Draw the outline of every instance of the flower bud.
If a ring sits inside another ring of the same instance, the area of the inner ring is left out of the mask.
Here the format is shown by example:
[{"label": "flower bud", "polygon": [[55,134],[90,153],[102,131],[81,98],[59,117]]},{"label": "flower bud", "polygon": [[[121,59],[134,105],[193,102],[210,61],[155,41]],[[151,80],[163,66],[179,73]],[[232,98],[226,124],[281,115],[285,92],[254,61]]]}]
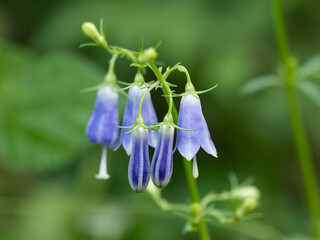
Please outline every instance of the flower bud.
[{"label": "flower bud", "polygon": [[129,182],[132,189],[137,192],[142,192],[147,186],[149,182],[150,176],[150,167],[148,147],[148,130],[142,127],[138,127],[137,129],[133,131],[132,140],[133,138],[132,149],[132,153],[129,161],[128,176]]},{"label": "flower bud", "polygon": [[84,34],[95,41],[100,43],[104,41],[104,38],[101,36],[96,27],[93,23],[89,22],[86,22],[82,24],[82,30]]},{"label": "flower bud", "polygon": [[258,203],[258,199],[257,198],[253,198],[252,197],[244,199],[240,207],[236,210],[236,214],[238,217],[242,217],[243,216],[252,210],[256,207]]},{"label": "flower bud", "polygon": [[233,193],[236,198],[243,198],[241,199],[248,198],[254,198],[258,199],[260,197],[260,193],[258,189],[256,187],[252,186],[247,186],[234,190],[234,192]]},{"label": "flower bud", "polygon": [[142,63],[146,63],[153,62],[155,60],[156,60],[158,54],[157,53],[155,49],[151,47],[152,48],[149,48],[143,51],[138,58],[138,61]]},{"label": "flower bud", "polygon": [[158,141],[152,161],[151,168],[151,175],[153,183],[158,187],[165,187],[169,182],[172,174],[173,166],[173,148],[174,132],[175,130],[173,126],[164,124],[160,128],[158,136]]}]

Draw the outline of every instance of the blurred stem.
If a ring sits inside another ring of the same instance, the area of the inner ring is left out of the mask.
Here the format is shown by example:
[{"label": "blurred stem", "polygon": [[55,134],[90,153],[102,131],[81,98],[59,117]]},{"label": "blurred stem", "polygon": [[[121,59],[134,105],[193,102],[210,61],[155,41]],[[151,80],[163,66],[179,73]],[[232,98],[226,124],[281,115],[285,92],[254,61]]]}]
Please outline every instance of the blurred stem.
[{"label": "blurred stem", "polygon": [[284,18],[282,0],[273,0],[273,7],[276,31],[277,38],[280,56],[285,69],[285,73],[284,77],[286,84],[286,90],[290,113],[292,128],[301,171],[305,190],[305,193],[309,209],[311,219],[313,234],[317,239],[320,239],[320,230],[319,226],[320,220],[319,194],[318,192],[316,175],[309,145],[305,131],[299,107],[295,90],[295,74],[296,66],[290,54],[289,46]]},{"label": "blurred stem", "polygon": [[[193,178],[192,173],[192,169],[191,162],[186,160],[184,157],[183,159],[185,174],[189,190],[191,198],[193,203],[200,203],[200,197],[197,184],[195,179]],[[154,63],[150,63],[149,66],[154,73],[157,77],[159,82],[163,85],[163,89],[164,95],[168,96],[171,94],[171,90],[169,86],[165,80],[163,76],[157,67]],[[203,220],[201,220],[198,225],[198,229],[199,239],[202,240],[211,240],[207,225]],[[175,124],[177,124],[178,120],[178,113],[176,108],[174,104],[172,104],[172,113],[174,120]],[[169,105],[170,101],[170,98],[166,97],[167,102]]]}]

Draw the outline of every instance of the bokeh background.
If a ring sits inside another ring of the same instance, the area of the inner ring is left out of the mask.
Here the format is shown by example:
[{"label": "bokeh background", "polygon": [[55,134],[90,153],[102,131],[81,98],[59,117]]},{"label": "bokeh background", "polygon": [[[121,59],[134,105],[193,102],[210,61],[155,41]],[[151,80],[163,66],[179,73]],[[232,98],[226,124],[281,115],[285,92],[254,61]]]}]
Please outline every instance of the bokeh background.
[{"label": "bokeh background", "polygon": [[[1,0],[0,5],[0,237],[5,240],[66,240],[135,239],[140,240],[159,239],[196,239],[197,235],[192,233],[180,235],[185,223],[183,219],[160,210],[145,193],[135,194],[129,187],[127,177],[128,158],[122,148],[115,152],[109,151],[109,170],[112,177],[109,181],[98,181],[94,177],[98,170],[101,147],[89,143],[85,135],[85,128],[94,104],[95,92],[80,94],[81,90],[101,82],[106,71],[109,55],[101,49],[93,48],[78,49],[79,44],[90,41],[81,33],[81,24],[85,21],[91,21],[98,25],[101,17],[108,25],[108,43],[137,50],[142,37],[146,47],[155,45],[161,40],[163,45],[158,49],[160,61],[171,66],[180,61],[188,68],[196,88],[201,91],[219,83],[215,90],[201,96],[203,110],[219,155],[218,160],[200,151],[198,159],[200,175],[197,181],[202,195],[210,191],[220,192],[231,187],[227,176],[231,172],[236,173],[241,181],[252,175],[255,179],[255,185],[261,190],[262,196],[257,212],[262,213],[263,217],[223,227],[216,223],[209,227],[214,239],[226,240],[264,239],[269,240],[286,239],[297,240],[308,239],[310,228],[300,174],[294,149],[284,90],[275,87],[246,97],[240,95],[240,87],[253,77],[274,72],[279,61],[274,35],[271,7],[271,1],[207,0],[162,0],[111,1],[57,0]],[[320,51],[320,1],[285,0],[285,7],[290,40],[294,55],[303,61]],[[320,165],[319,108],[303,96],[299,96],[303,115],[317,169]],[[164,196],[172,202],[190,201],[179,154],[175,153],[173,179],[163,192]],[[129,62],[124,58],[117,62],[116,73],[119,80],[130,82],[134,76],[134,69],[128,66]],[[152,97],[160,120],[164,115],[167,108],[158,90]],[[180,85],[178,92],[183,90],[184,74],[174,73],[169,81]],[[125,99],[121,96],[119,112],[123,111]],[[147,79],[152,81],[152,75],[147,73]]]}]

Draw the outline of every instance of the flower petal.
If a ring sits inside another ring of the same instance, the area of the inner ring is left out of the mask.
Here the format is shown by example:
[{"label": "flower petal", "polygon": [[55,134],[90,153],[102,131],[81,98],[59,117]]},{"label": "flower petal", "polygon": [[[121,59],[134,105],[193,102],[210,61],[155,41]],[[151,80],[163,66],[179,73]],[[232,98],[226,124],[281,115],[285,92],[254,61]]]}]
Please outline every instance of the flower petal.
[{"label": "flower petal", "polygon": [[178,122],[178,126],[182,128],[189,129],[193,129],[197,131],[188,131],[178,130],[177,141],[177,147],[182,156],[184,156],[187,160],[191,160],[199,150],[200,146],[208,153],[216,157],[217,157],[217,152],[210,135],[207,124],[202,112],[201,102],[197,95],[191,94],[182,97],[180,107]]},{"label": "flower petal", "polygon": [[[142,105],[141,113],[147,126],[153,126],[147,123],[158,123],[158,121],[154,107],[152,102],[150,93],[148,93],[144,100],[143,104]],[[148,141],[150,146],[151,146],[154,148],[156,148],[158,135],[158,132],[154,130],[149,130],[149,139]]]},{"label": "flower petal", "polygon": [[150,177],[150,166],[148,148],[148,130],[140,127],[133,132],[132,133],[132,138],[133,142],[132,147],[132,153],[130,157],[128,172],[128,176],[130,185],[133,190],[137,192],[141,192],[147,187]]},{"label": "flower petal", "polygon": [[210,133],[208,129],[208,127],[204,117],[203,116],[202,123],[202,131],[203,137],[199,140],[201,140],[201,146],[207,153],[213,155],[211,156],[217,157],[217,152],[213,142],[211,138]]},{"label": "flower petal", "polygon": [[104,86],[98,90],[95,106],[91,116],[87,125],[86,133],[91,142],[96,143],[103,144],[110,148],[113,148],[117,146],[119,141],[119,131],[118,124],[119,126],[118,115],[118,95],[117,91],[110,86]]},{"label": "flower petal", "polygon": [[160,128],[158,139],[158,144],[155,151],[152,162],[151,167],[151,176],[153,181],[156,186],[161,187],[165,187],[169,182],[172,174],[173,164],[173,153],[172,149],[173,147],[174,131],[174,127],[170,126],[162,125]]},{"label": "flower petal", "polygon": [[[141,91],[140,91],[138,86],[133,86],[133,87],[129,89],[127,102],[126,103],[125,110],[124,112],[122,126],[126,127],[131,126],[133,126],[135,122],[135,118],[137,117],[138,110],[139,98],[135,96],[141,95]],[[132,143],[132,134],[130,133],[127,134],[128,131],[131,131],[131,129],[122,129],[121,132],[121,141],[124,148],[128,155],[132,154],[131,153]]]},{"label": "flower petal", "polygon": [[191,94],[182,97],[181,101],[178,122],[178,126],[185,129],[196,130],[194,131],[177,130],[177,147],[182,156],[183,156],[190,161],[198,151],[200,147],[201,131],[198,130],[202,127],[198,124],[201,123],[202,117],[201,109],[200,100],[195,97]]},{"label": "flower petal", "polygon": [[[129,89],[127,102],[124,113],[122,126],[126,127],[129,126],[134,126],[135,122],[138,112],[141,96],[148,89],[142,86],[140,87],[135,85]],[[147,95],[142,105],[141,113],[143,118],[145,122],[157,123],[157,119],[156,115],[151,99],[150,94]],[[132,133],[126,133],[132,129],[122,129],[121,134],[121,140],[122,144],[128,155],[130,155],[132,148]],[[156,147],[157,132],[158,131],[150,130],[149,142],[149,146]]]}]

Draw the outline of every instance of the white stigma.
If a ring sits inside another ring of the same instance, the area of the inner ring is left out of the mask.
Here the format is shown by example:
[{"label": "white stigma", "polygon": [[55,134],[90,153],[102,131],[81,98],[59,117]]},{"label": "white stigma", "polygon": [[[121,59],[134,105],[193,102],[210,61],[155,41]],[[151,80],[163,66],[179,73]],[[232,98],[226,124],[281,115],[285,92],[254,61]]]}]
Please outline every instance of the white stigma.
[{"label": "white stigma", "polygon": [[193,176],[195,179],[198,178],[199,174],[197,162],[196,158],[196,154],[193,158],[193,167],[192,172]]},{"label": "white stigma", "polygon": [[101,159],[100,162],[99,173],[95,175],[96,179],[103,179],[105,180],[110,178],[110,176],[107,172],[107,148],[104,144],[102,151]]}]

